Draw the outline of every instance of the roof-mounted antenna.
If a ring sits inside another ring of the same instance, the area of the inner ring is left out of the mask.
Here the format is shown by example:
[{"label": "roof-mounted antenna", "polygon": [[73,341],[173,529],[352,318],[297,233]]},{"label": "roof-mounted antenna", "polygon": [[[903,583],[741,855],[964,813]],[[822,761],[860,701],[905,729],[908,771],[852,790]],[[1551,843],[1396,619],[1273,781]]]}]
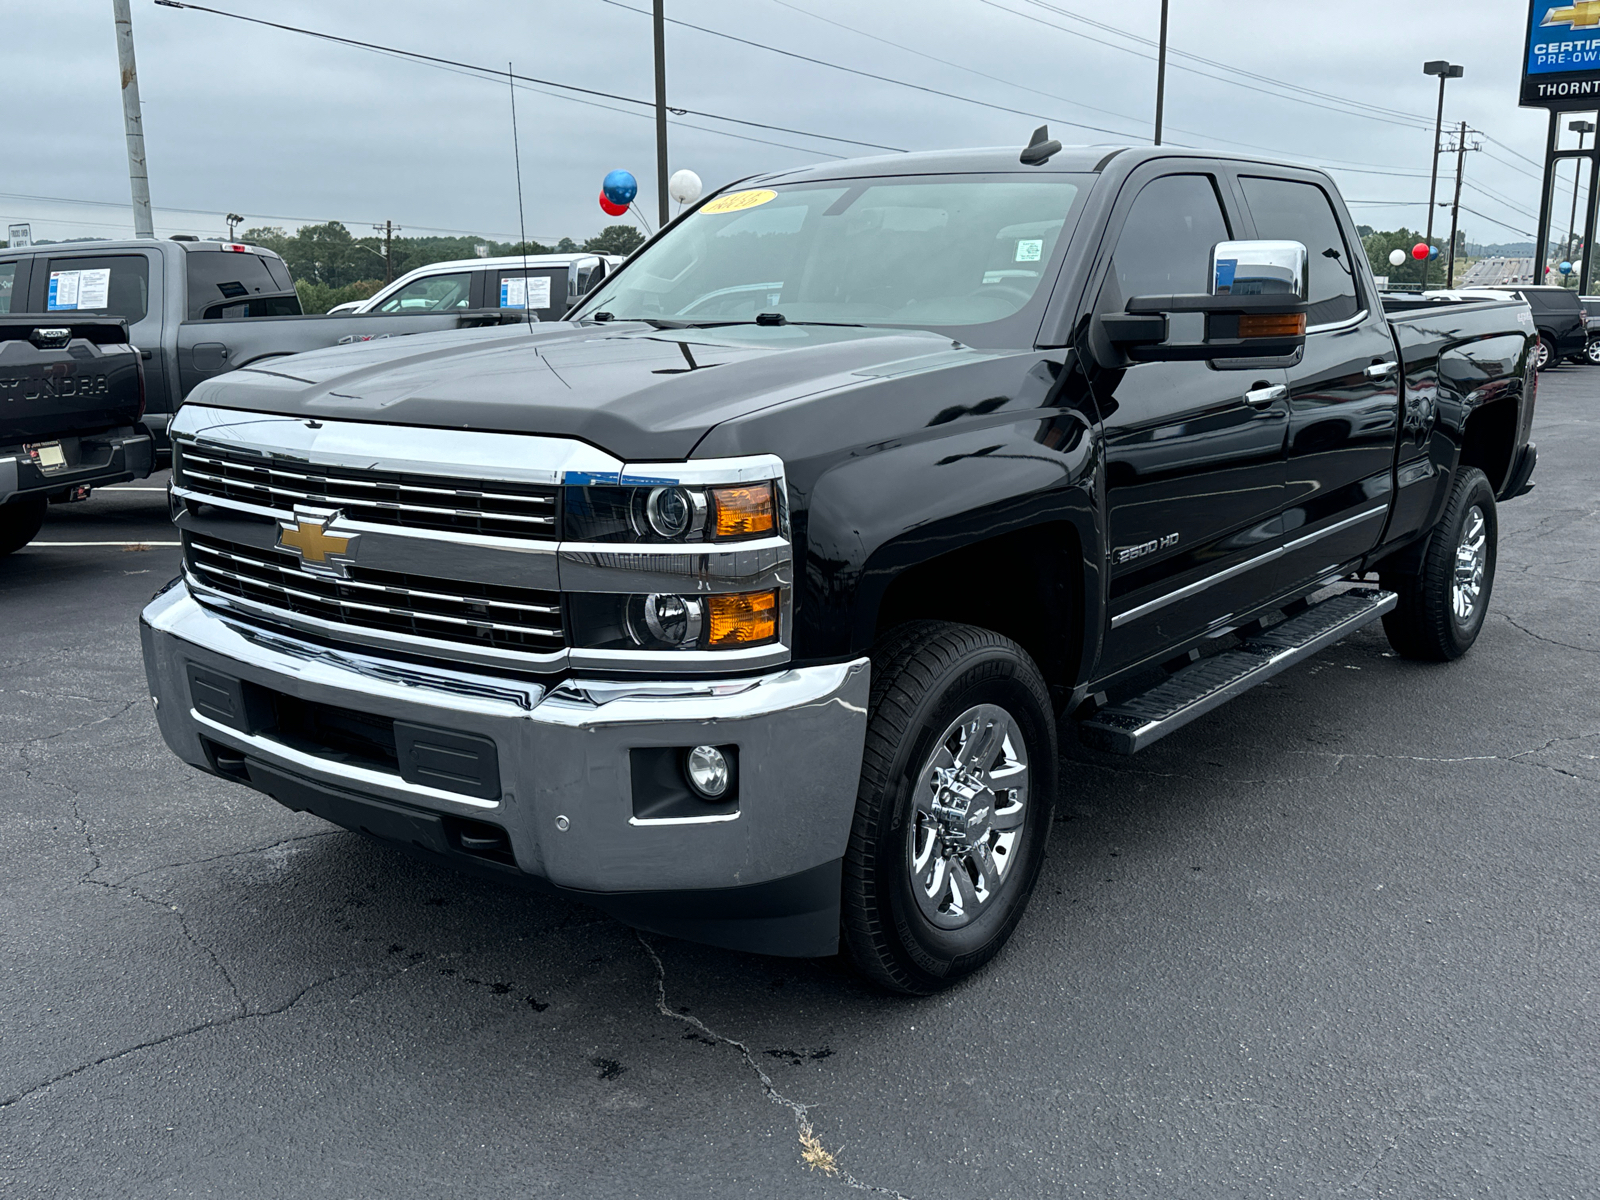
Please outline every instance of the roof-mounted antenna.
[{"label": "roof-mounted antenna", "polygon": [[1045,162],[1062,149],[1062,144],[1057,140],[1049,138],[1048,125],[1041,125],[1033,134],[1028,146],[1021,152],[1020,161],[1026,165],[1037,165]]},{"label": "roof-mounted antenna", "polygon": [[[508,62],[508,82],[510,93],[510,102],[519,215],[519,231],[521,238],[523,306],[525,319],[533,317],[530,301],[532,289],[528,276],[527,246],[520,160],[520,143],[518,135],[515,101],[515,77],[512,63]],[[528,325],[532,333],[532,320]]]}]

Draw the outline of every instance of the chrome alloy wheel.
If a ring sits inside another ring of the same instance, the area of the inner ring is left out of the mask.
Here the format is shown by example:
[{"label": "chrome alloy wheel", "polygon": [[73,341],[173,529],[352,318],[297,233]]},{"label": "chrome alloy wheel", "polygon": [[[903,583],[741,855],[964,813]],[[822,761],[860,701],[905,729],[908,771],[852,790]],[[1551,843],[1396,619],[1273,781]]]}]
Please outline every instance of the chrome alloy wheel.
[{"label": "chrome alloy wheel", "polygon": [[1600,365],[1600,337],[1597,337],[1588,343],[1585,353],[1588,362],[1594,365]]},{"label": "chrome alloy wheel", "polygon": [[1475,504],[1466,514],[1456,552],[1452,589],[1452,608],[1456,624],[1463,628],[1469,627],[1478,611],[1487,563],[1487,524],[1482,508]]},{"label": "chrome alloy wheel", "polygon": [[1017,723],[1005,709],[990,703],[969,708],[947,727],[916,778],[913,817],[908,829],[907,845],[913,894],[923,915],[937,928],[959,929],[973,922],[1000,894],[1018,854],[1029,790],[1027,750]]},{"label": "chrome alloy wheel", "polygon": [[1540,338],[1538,347],[1536,351],[1536,369],[1540,370],[1544,370],[1550,362],[1551,357],[1549,343],[1542,338]]}]

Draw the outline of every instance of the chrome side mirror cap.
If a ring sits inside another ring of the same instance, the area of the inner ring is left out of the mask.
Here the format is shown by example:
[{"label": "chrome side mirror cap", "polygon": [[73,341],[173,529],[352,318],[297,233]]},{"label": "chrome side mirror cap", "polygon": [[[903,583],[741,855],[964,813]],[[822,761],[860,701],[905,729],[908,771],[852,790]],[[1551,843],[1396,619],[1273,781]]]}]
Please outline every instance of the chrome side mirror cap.
[{"label": "chrome side mirror cap", "polygon": [[1306,301],[1308,297],[1308,250],[1298,241],[1223,241],[1214,247],[1211,260],[1212,296],[1274,295]]}]

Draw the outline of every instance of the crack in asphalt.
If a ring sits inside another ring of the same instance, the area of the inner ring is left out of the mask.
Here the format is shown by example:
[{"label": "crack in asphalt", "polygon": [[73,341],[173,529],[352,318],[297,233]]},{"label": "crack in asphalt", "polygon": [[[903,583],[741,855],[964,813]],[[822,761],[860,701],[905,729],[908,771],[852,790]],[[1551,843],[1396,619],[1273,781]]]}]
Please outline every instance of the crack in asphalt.
[{"label": "crack in asphalt", "polygon": [[687,1011],[674,1010],[667,1002],[665,968],[662,959],[642,934],[635,931],[635,936],[655,967],[656,1007],[663,1016],[689,1025],[704,1037],[732,1047],[739,1051],[745,1063],[758,1078],[769,1100],[786,1109],[794,1116],[801,1150],[801,1161],[814,1170],[818,1170],[856,1190],[892,1197],[896,1200],[912,1200],[906,1193],[858,1180],[838,1163],[836,1155],[826,1149],[816,1135],[808,1112],[817,1105],[796,1102],[778,1091],[773,1080],[760,1064],[747,1044],[713,1029]]},{"label": "crack in asphalt", "polygon": [[266,853],[280,847],[303,841],[335,836],[346,831],[333,829],[281,839],[265,846],[251,847],[190,860],[183,860],[147,868],[124,877],[118,882],[122,884],[165,870],[173,870],[215,862],[233,858]]},{"label": "crack in asphalt", "polygon": [[118,719],[139,704],[137,700],[127,702],[115,712],[103,717],[65,728],[44,736],[11,740],[0,740],[0,745],[9,746],[26,746],[54,740],[72,733]]},{"label": "crack in asphalt", "polygon": [[1561,641],[1536,632],[1528,628],[1504,612],[1500,612],[1500,616],[1515,628],[1532,638],[1548,644],[1592,654],[1600,654],[1600,649],[1581,646]]},{"label": "crack in asphalt", "polygon": [[1580,781],[1594,783],[1596,779],[1548,764],[1522,761],[1528,756],[1543,752],[1562,742],[1583,741],[1600,736],[1600,732],[1553,737],[1540,745],[1510,754],[1494,754],[1450,757],[1325,751],[1321,750],[1288,750],[1293,754],[1335,758],[1335,771],[1348,759],[1415,762],[1424,764],[1449,765],[1476,762],[1497,761],[1554,773]]},{"label": "crack in asphalt", "polygon": [[339,972],[307,985],[284,1003],[270,1009],[240,1012],[226,1017],[200,1023],[158,1038],[154,1038],[75,1066],[22,1091],[0,1100],[0,1110],[4,1110],[56,1085],[101,1065],[116,1061],[144,1050],[156,1048],[210,1030],[250,1020],[264,1019],[279,1015],[296,1006],[312,991],[343,976]]}]

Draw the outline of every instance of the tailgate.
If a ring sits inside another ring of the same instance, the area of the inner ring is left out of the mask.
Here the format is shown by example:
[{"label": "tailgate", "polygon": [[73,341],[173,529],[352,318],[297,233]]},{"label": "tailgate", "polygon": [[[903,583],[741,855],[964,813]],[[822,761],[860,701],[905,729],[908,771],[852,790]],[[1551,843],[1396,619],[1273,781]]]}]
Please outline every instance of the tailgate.
[{"label": "tailgate", "polygon": [[0,447],[93,433],[138,422],[144,408],[139,352],[128,344],[125,322],[112,318],[62,320],[59,315],[0,317]]}]

